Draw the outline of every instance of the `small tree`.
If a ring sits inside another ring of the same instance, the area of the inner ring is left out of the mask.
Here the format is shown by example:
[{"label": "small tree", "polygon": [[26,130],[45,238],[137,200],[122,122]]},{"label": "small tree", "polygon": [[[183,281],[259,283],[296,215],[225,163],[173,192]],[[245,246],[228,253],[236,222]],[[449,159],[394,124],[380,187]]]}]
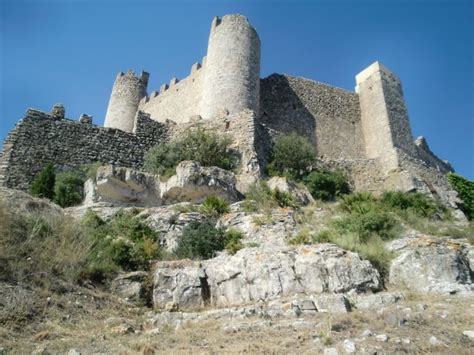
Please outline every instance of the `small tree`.
[{"label": "small tree", "polygon": [[315,150],[311,143],[305,138],[293,132],[288,135],[280,135],[273,139],[273,148],[271,158],[268,167],[268,171],[271,176],[285,176],[291,179],[299,180],[312,169],[315,163]]},{"label": "small tree", "polygon": [[54,189],[56,177],[54,165],[50,162],[36,177],[31,186],[30,189],[31,194],[38,197],[47,198],[51,200],[54,198]]},{"label": "small tree", "polygon": [[332,171],[325,169],[319,169],[312,172],[304,178],[304,182],[315,199],[319,199],[324,201],[328,201],[332,200],[336,197],[350,192],[350,187],[344,174],[339,171]]},{"label": "small tree", "polygon": [[179,240],[175,253],[179,258],[202,259],[208,259],[214,256],[214,252],[223,250],[226,245],[226,236],[223,228],[215,228],[215,221],[211,219],[208,219],[203,221],[193,221],[184,228],[182,235]]}]

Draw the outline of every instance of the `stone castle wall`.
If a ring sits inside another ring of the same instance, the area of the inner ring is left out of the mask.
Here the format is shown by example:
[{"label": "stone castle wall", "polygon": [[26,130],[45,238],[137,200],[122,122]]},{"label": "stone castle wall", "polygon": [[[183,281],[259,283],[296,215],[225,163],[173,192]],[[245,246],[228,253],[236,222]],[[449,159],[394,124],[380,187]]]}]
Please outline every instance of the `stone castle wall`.
[{"label": "stone castle wall", "polygon": [[4,144],[3,153],[0,159],[0,185],[23,190],[27,190],[35,177],[48,163],[52,162],[61,170],[73,170],[95,161],[121,166],[142,168],[144,154],[152,147],[167,138],[167,130],[166,126],[153,120],[141,113],[137,115],[136,124],[137,134],[128,133],[114,128],[105,128],[87,123],[65,119],[56,119],[50,114],[35,110],[29,109],[24,117],[10,133]]},{"label": "stone castle wall", "polygon": [[184,123],[189,121],[190,117],[199,115],[200,106],[202,94],[205,68],[204,70],[205,61],[203,67],[198,63],[193,65],[189,76],[181,80],[172,79],[169,84],[162,85],[159,91],[154,91],[140,102],[138,109],[150,114],[151,118],[159,122],[166,122],[166,120],[171,120],[177,123]]},{"label": "stone castle wall", "polygon": [[353,93],[308,79],[275,74],[261,80],[261,117],[260,122],[276,134],[295,132],[306,137],[315,145],[318,158],[324,160],[351,159],[358,159],[365,157],[364,152],[360,118],[360,112],[358,96]]}]

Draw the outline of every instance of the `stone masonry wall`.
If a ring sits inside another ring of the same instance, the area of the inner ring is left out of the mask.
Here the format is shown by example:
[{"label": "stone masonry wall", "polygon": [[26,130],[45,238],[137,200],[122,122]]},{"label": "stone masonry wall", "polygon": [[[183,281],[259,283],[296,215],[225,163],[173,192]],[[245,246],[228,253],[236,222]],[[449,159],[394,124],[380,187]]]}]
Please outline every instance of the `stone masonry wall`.
[{"label": "stone masonry wall", "polygon": [[159,92],[154,91],[140,102],[139,109],[149,114],[153,120],[161,122],[166,122],[166,120],[171,120],[177,123],[183,123],[188,122],[191,117],[199,114],[205,68],[197,63],[192,66],[190,75],[184,79],[177,81],[177,79],[172,79],[169,84],[162,85]]},{"label": "stone masonry wall", "polygon": [[145,114],[139,113],[136,118],[136,134],[127,133],[117,129],[101,127],[94,125],[66,119],[55,120],[51,114],[35,110],[29,109],[24,117],[10,133],[5,142],[3,152],[0,159],[0,184],[9,187],[23,190],[27,190],[30,184],[38,173],[50,162],[54,163],[58,168],[63,170],[76,169],[86,164],[98,161],[119,166],[138,168],[142,167],[144,154],[153,146],[166,139],[167,129],[165,125],[152,120]]},{"label": "stone masonry wall", "polygon": [[261,81],[261,117],[260,122],[268,128],[274,134],[295,132],[306,137],[315,145],[318,158],[324,160],[353,159],[359,159],[364,157],[363,141],[360,120],[360,111],[358,98],[356,94],[311,80],[303,78],[274,74]]}]

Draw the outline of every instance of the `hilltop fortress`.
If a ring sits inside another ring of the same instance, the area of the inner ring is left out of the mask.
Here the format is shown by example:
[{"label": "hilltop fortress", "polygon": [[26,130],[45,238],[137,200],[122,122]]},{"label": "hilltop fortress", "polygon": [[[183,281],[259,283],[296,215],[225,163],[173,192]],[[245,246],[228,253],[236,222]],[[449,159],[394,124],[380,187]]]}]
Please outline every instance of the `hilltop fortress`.
[{"label": "hilltop fortress", "polygon": [[231,136],[240,161],[237,177],[240,191],[244,191],[253,182],[263,176],[271,148],[271,137],[283,133],[296,132],[308,138],[315,148],[318,160],[324,165],[345,170],[355,189],[378,192],[390,189],[426,191],[435,194],[448,203],[456,195],[449,187],[445,174],[453,169],[433,154],[422,137],[414,141],[411,131],[400,80],[397,76],[377,61],[357,75],[355,92],[350,92],[308,79],[276,74],[260,80],[260,42],[258,34],[246,18],[240,15],[227,15],[212,21],[207,52],[201,63],[192,64],[189,77],[179,80],[175,78],[147,95],[149,74],[143,71],[138,78],[132,71],[118,74],[114,83],[103,127],[93,125],[91,117],[83,114],[78,121],[66,119],[63,107],[57,104],[50,113],[30,109],[6,139],[0,161],[0,184],[13,188],[26,189],[39,171],[50,161],[63,169],[74,169],[86,163],[96,161],[134,168],[142,167],[144,154],[154,145],[177,136],[194,127],[199,127]]}]

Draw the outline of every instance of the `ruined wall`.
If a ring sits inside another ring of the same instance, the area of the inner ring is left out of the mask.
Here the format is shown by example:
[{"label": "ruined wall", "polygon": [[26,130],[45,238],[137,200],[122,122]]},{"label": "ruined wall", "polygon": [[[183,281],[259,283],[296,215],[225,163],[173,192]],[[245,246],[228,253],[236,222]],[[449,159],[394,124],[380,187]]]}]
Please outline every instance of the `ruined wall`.
[{"label": "ruined wall", "polygon": [[165,139],[167,130],[166,126],[152,120],[144,114],[138,113],[136,121],[137,134],[127,133],[117,129],[100,127],[89,123],[84,123],[67,119],[55,119],[51,114],[35,110],[29,109],[24,117],[9,134],[4,144],[3,152],[0,161],[0,184],[8,187],[26,190],[35,177],[50,161],[63,170],[76,169],[86,164],[97,161],[118,166],[137,168],[142,167],[144,154],[152,147]]},{"label": "ruined wall", "polygon": [[202,95],[204,69],[198,62],[192,66],[190,75],[184,79],[179,81],[172,79],[169,84],[162,85],[159,92],[154,91],[140,102],[139,109],[149,114],[154,121],[165,122],[169,119],[177,123],[181,123],[188,122],[191,116],[199,115],[200,104]]},{"label": "ruined wall", "polygon": [[358,98],[356,94],[308,79],[274,74],[261,81],[261,117],[260,122],[276,134],[281,132],[288,133],[294,131],[301,135],[305,136],[315,145],[317,152],[317,157],[324,160],[353,159],[364,157],[364,152],[360,119],[360,111]]}]

